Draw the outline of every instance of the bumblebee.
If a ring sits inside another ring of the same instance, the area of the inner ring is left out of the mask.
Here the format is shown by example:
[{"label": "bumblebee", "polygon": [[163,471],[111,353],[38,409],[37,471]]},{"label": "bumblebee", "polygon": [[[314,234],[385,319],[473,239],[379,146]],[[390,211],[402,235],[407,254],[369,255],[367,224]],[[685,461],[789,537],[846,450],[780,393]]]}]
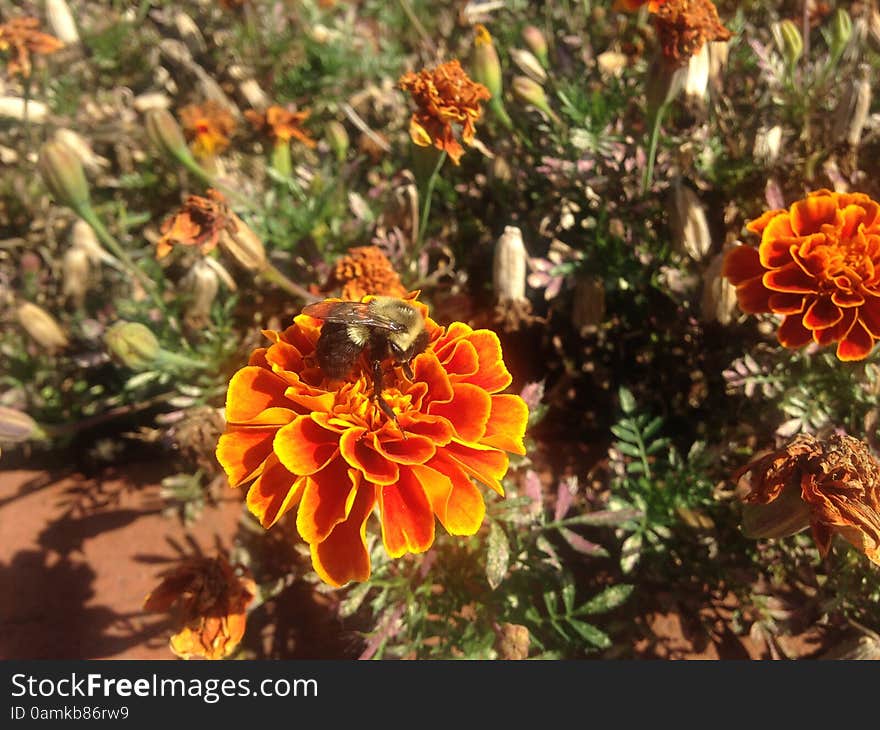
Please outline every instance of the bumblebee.
[{"label": "bumblebee", "polygon": [[397,418],[392,409],[382,396],[383,379],[382,362],[388,359],[401,366],[410,380],[413,376],[409,361],[426,349],[429,340],[422,313],[409,301],[389,296],[378,296],[368,302],[340,301],[325,301],[305,306],[302,313],[324,321],[316,347],[316,362],[327,377],[344,378],[351,372],[361,354],[365,353],[369,362],[373,383],[372,398],[386,415],[396,422]]}]

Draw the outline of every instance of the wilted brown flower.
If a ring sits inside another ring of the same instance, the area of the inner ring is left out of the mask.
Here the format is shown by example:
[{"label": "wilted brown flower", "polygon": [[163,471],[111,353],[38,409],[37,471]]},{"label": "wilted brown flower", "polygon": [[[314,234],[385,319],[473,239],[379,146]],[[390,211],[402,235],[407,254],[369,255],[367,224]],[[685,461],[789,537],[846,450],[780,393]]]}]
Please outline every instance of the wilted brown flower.
[{"label": "wilted brown flower", "polygon": [[432,69],[424,69],[417,73],[411,72],[404,74],[399,81],[400,88],[410,93],[417,107],[410,121],[410,135],[413,142],[420,147],[433,146],[448,153],[454,164],[458,164],[465,150],[455,137],[453,123],[461,127],[461,139],[465,144],[472,145],[476,132],[475,123],[482,115],[481,102],[491,99],[491,93],[487,87],[471,80],[461,66],[459,60],[452,60]]},{"label": "wilted brown flower", "polygon": [[163,581],[145,598],[144,609],[148,611],[174,611],[177,631],[170,639],[170,649],[178,656],[185,659],[200,657],[208,659],[221,659],[229,655],[242,640],[246,625],[246,609],[256,595],[256,585],[247,570],[241,567],[241,577],[223,556],[215,558],[195,557],[183,560],[180,565],[162,573]]},{"label": "wilted brown flower", "polygon": [[668,0],[663,3],[650,8],[655,18],[655,26],[665,59],[674,67],[684,66],[692,56],[699,52],[707,41],[725,41],[731,38],[731,32],[722,25],[715,5],[709,0]]},{"label": "wilted brown flower", "polygon": [[359,300],[367,294],[405,297],[408,290],[404,287],[397,272],[382,250],[375,246],[363,246],[352,248],[336,262],[333,273],[327,285],[331,288],[341,287],[341,297],[345,300]]},{"label": "wilted brown flower", "polygon": [[157,243],[157,258],[162,258],[170,252],[174,245],[199,246],[203,253],[209,253],[218,245],[221,234],[225,231],[235,232],[235,225],[232,220],[231,213],[223,195],[216,190],[208,189],[206,198],[194,195],[188,196],[181,210],[164,221],[160,229],[162,234]]},{"label": "wilted brown flower", "polygon": [[10,76],[16,74],[26,78],[30,77],[32,69],[31,54],[51,54],[64,46],[63,42],[51,35],[38,31],[39,23],[38,19],[30,17],[13,18],[0,25],[0,53],[11,52],[11,57],[7,64],[7,69]]},{"label": "wilted brown flower", "polygon": [[186,137],[192,147],[193,154],[201,158],[208,158],[213,157],[224,150],[229,146],[229,138],[235,130],[236,125],[235,120],[228,110],[214,100],[208,100],[202,105],[189,105],[180,110],[180,117]]},{"label": "wilted brown flower", "polygon": [[307,110],[301,111],[290,111],[280,106],[274,105],[262,112],[251,110],[245,110],[244,115],[258,131],[271,135],[278,142],[288,142],[292,139],[296,139],[312,149],[317,144],[305,131],[302,126],[303,122],[309,118],[311,112]]},{"label": "wilted brown flower", "polygon": [[[746,529],[754,537],[781,536],[794,533],[809,525],[820,553],[827,554],[834,534],[839,534],[868,557],[873,562],[880,565],[880,465],[864,443],[850,436],[834,434],[823,442],[810,435],[800,435],[785,447],[750,462],[733,474],[736,480],[751,472],[750,491],[743,497],[748,511],[743,515]],[[777,502],[785,508],[781,512],[772,505]],[[784,523],[785,531],[779,528]]]}]

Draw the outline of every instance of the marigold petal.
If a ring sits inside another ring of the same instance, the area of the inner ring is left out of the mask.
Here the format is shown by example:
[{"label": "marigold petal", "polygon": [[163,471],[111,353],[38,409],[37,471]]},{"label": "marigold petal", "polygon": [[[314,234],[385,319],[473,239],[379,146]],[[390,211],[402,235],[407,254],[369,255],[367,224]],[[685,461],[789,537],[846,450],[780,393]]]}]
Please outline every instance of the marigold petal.
[{"label": "marigold petal", "polygon": [[809,343],[813,338],[813,333],[804,326],[800,315],[791,315],[785,317],[777,332],[777,337],[780,343],[785,347],[794,349],[802,347]]},{"label": "marigold petal", "polygon": [[468,341],[475,347],[478,356],[479,368],[477,373],[468,376],[462,381],[476,385],[491,393],[497,393],[509,386],[512,381],[512,377],[505,365],[503,359],[500,340],[496,334],[489,330],[484,329],[475,331],[468,336]]},{"label": "marigold petal", "polygon": [[306,478],[297,515],[297,529],[301,537],[308,543],[319,543],[326,539],[337,525],[348,518],[357,493],[362,486],[359,473],[353,469],[349,469],[345,461],[337,457],[321,471]]},{"label": "marigold petal", "polygon": [[875,340],[861,322],[856,320],[851,328],[844,337],[839,342],[836,353],[838,358],[842,361],[858,361],[867,357],[871,352],[875,344]]},{"label": "marigold petal", "polygon": [[450,461],[436,460],[430,466],[416,473],[431,500],[434,512],[447,532],[452,535],[474,535],[485,518],[485,503],[480,491],[463,470]]},{"label": "marigold petal", "polygon": [[360,428],[350,428],[342,434],[339,440],[339,447],[341,455],[351,466],[359,470],[367,480],[378,485],[385,485],[392,484],[397,481],[400,471],[397,463],[391,461],[372,448],[372,440],[365,439],[366,429]]},{"label": "marigold petal", "polygon": [[266,460],[272,452],[273,439],[278,431],[277,427],[262,428],[258,427],[239,428],[230,427],[220,437],[214,454],[223,468],[232,487],[237,487],[259,475]]},{"label": "marigold petal", "polygon": [[427,395],[430,399],[443,401],[451,399],[453,394],[452,386],[447,373],[434,353],[424,353],[415,358],[412,365],[413,369],[414,383],[421,382],[427,384]]},{"label": "marigold petal", "polygon": [[441,359],[445,372],[452,377],[470,376],[476,374],[479,369],[479,359],[476,347],[467,339],[463,338],[454,342],[451,348],[447,349]]},{"label": "marigold petal", "polygon": [[769,290],[794,293],[817,293],[817,283],[815,279],[806,274],[802,268],[794,262],[781,268],[766,272],[763,277],[763,283]]},{"label": "marigold petal", "polygon": [[267,370],[254,366],[246,366],[235,373],[230,380],[227,393],[226,406],[226,419],[230,422],[249,421],[268,408],[273,407],[290,407],[290,402],[283,396],[287,386],[285,382]]},{"label": "marigold petal", "polygon": [[400,421],[401,428],[408,434],[414,434],[421,435],[429,439],[437,446],[443,446],[449,443],[455,434],[451,424],[444,418],[429,415],[421,413],[402,414]]},{"label": "marigold petal", "polygon": [[301,496],[306,477],[299,477],[287,470],[274,454],[269,457],[261,474],[249,488],[246,501],[249,511],[260,520],[261,525],[267,529],[277,522],[286,512],[297,504]]},{"label": "marigold petal", "polygon": [[784,237],[780,237],[763,241],[758,249],[760,264],[767,269],[778,268],[792,262],[792,245],[796,246],[800,243],[798,238]]},{"label": "marigold petal", "polygon": [[722,267],[722,275],[730,281],[734,286],[738,286],[762,276],[766,269],[761,265],[760,256],[758,250],[749,246],[737,246],[728,251],[724,259]]},{"label": "marigold petal", "polygon": [[785,209],[776,209],[774,210],[767,211],[758,218],[750,221],[745,225],[750,232],[761,234],[771,220],[778,216],[783,215],[787,217],[789,211]]},{"label": "marigold petal", "polygon": [[880,298],[876,297],[870,297],[865,300],[864,304],[859,310],[859,319],[867,331],[875,338],[880,339]]},{"label": "marigold petal", "polygon": [[480,441],[485,432],[492,408],[491,396],[483,388],[467,383],[460,383],[453,386],[454,394],[452,400],[443,403],[435,401],[430,405],[428,410],[429,414],[446,418],[452,425],[456,433],[462,440],[470,442]]},{"label": "marigold petal", "polygon": [[394,558],[399,557],[408,552],[417,553],[423,552],[430,547],[434,539],[435,523],[433,511],[424,489],[409,468],[403,468],[396,484],[381,486],[377,489],[380,512],[383,542],[390,557]]},{"label": "marigold petal", "polygon": [[843,308],[856,307],[860,307],[866,303],[865,298],[859,293],[855,291],[838,289],[833,292],[831,298],[832,302],[836,305]]},{"label": "marigold petal", "polygon": [[773,293],[763,285],[763,277],[759,276],[744,283],[736,287],[737,302],[742,311],[750,314],[761,313],[770,311],[769,300]]},{"label": "marigold petal", "polygon": [[805,307],[806,297],[800,294],[782,293],[776,292],[769,297],[768,304],[770,311],[779,314],[785,315],[802,313]]},{"label": "marigold petal", "polygon": [[433,441],[429,438],[408,432],[407,437],[394,439],[384,438],[374,438],[373,447],[377,452],[387,459],[396,463],[409,465],[426,463],[436,453],[436,447]]},{"label": "marigold petal", "polygon": [[856,319],[857,314],[856,310],[850,308],[842,310],[844,316],[840,321],[831,327],[813,331],[813,337],[814,341],[821,346],[840,341],[849,331],[852,327]]},{"label": "marigold petal", "polygon": [[812,330],[828,328],[838,323],[844,316],[840,308],[833,303],[830,297],[821,297],[813,300],[812,304],[808,308],[803,316],[802,323],[806,328]]},{"label": "marigold petal", "polygon": [[280,339],[266,350],[266,362],[274,369],[276,368],[283,371],[298,372],[302,370],[303,366],[303,358],[301,352],[293,345]]},{"label": "marigold petal", "polygon": [[335,526],[330,534],[322,542],[310,544],[313,567],[320,578],[325,582],[333,586],[339,587],[350,581],[364,581],[369,578],[371,570],[370,558],[366,545],[366,523],[376,502],[376,491],[374,485],[363,484],[356,492],[347,519]]},{"label": "marigold petal", "polygon": [[468,474],[503,496],[504,490],[500,482],[507,472],[509,461],[507,454],[499,450],[474,444],[462,444],[453,440],[444,450],[444,454],[456,463]]},{"label": "marigold petal", "polygon": [[338,435],[321,427],[309,416],[303,415],[298,417],[289,424],[279,429],[273,443],[274,451],[287,469],[296,475],[311,475],[321,470],[335,457],[339,450],[339,439]]},{"label": "marigold petal", "polygon": [[520,396],[510,394],[499,394],[491,396],[491,411],[481,443],[513,453],[524,456],[526,452],[523,440],[529,416],[528,406]]},{"label": "marigold petal", "polygon": [[[835,222],[837,216],[838,206],[833,194],[823,194],[818,190],[816,194],[812,194],[805,199],[795,202],[791,207],[790,218],[791,228],[795,235],[805,235],[820,232],[821,225]],[[768,235],[766,229],[764,235]]]}]

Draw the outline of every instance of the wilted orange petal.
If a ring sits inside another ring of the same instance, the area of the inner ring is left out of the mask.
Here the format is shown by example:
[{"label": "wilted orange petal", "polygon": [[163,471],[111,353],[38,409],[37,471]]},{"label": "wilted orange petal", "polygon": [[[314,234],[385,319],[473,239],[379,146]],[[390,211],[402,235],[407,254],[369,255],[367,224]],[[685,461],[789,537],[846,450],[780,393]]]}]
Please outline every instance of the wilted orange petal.
[{"label": "wilted orange petal", "polygon": [[526,453],[523,439],[529,416],[528,406],[521,397],[510,394],[491,395],[491,411],[484,435],[481,440],[483,444],[495,447],[515,454],[522,455]]},{"label": "wilted orange petal", "polygon": [[267,460],[262,473],[249,488],[246,500],[249,511],[259,519],[262,526],[268,529],[286,512],[298,503],[306,477],[298,477],[290,472],[278,461],[277,457],[273,454]]},{"label": "wilted orange petal", "polygon": [[454,386],[454,394],[452,400],[444,403],[436,402],[431,403],[428,410],[429,414],[446,418],[452,425],[460,438],[465,441],[478,441],[484,434],[491,410],[491,397],[483,388],[467,383],[459,383]]},{"label": "wilted orange petal", "polygon": [[390,557],[394,558],[399,557],[408,552],[417,553],[424,552],[433,544],[435,523],[432,510],[424,489],[409,468],[402,468],[397,483],[378,487],[377,491],[381,518],[383,542]]},{"label": "wilted orange petal", "polygon": [[842,361],[857,361],[866,358],[872,350],[874,345],[874,340],[870,334],[860,322],[856,321],[853,326],[843,339],[839,342],[837,350],[837,357]]},{"label": "wilted orange petal", "polygon": [[811,330],[822,329],[830,327],[838,323],[843,317],[843,313],[840,308],[833,304],[830,297],[816,298],[804,314],[802,322],[805,327]]},{"label": "wilted orange petal", "polygon": [[473,444],[466,445],[453,441],[445,448],[445,453],[468,474],[503,496],[504,491],[500,481],[507,472],[509,461],[508,457],[505,453],[493,448],[484,448]]},{"label": "wilted orange petal", "polygon": [[372,448],[366,437],[366,429],[360,428],[349,428],[340,436],[339,445],[341,456],[353,467],[359,470],[368,481],[381,485],[391,484],[398,480],[399,468],[397,464],[386,459]]},{"label": "wilted orange petal", "polygon": [[228,387],[226,405],[226,419],[230,422],[249,421],[263,411],[271,407],[290,407],[290,402],[283,396],[287,384],[269,371],[255,366],[247,366],[236,372],[232,377]]},{"label": "wilted orange petal", "polygon": [[273,440],[277,431],[277,427],[265,428],[246,427],[248,428],[232,428],[220,436],[215,453],[216,457],[226,472],[230,485],[236,487],[258,475],[262,469],[264,463],[272,451]]},{"label": "wilted orange petal", "polygon": [[311,475],[323,469],[337,454],[339,446],[337,434],[327,430],[318,425],[310,416],[304,415],[297,417],[294,421],[278,430],[274,443],[275,452],[285,467],[295,474],[302,475]]},{"label": "wilted orange petal", "polygon": [[790,348],[797,348],[802,347],[809,343],[813,338],[812,332],[803,326],[801,315],[786,316],[777,333],[778,340],[784,346]]},{"label": "wilted orange petal", "polygon": [[350,581],[364,581],[369,578],[371,569],[369,554],[366,548],[366,522],[372,512],[376,499],[374,485],[363,484],[356,492],[347,520],[336,525],[326,539],[318,543],[311,543],[310,547],[313,566],[321,579],[332,586],[340,586]]},{"label": "wilted orange petal", "polygon": [[321,471],[309,477],[304,486],[297,514],[297,528],[303,540],[309,543],[317,543],[326,539],[336,525],[346,520],[349,516],[358,491],[362,488],[360,476],[355,470],[349,468],[343,459],[337,458]]},{"label": "wilted orange petal", "polygon": [[763,275],[765,269],[761,264],[758,250],[749,246],[737,246],[729,251],[725,256],[722,268],[722,275],[729,280],[732,285],[737,286]]},{"label": "wilted orange petal", "polygon": [[795,262],[778,269],[769,271],[763,275],[763,285],[772,290],[793,293],[815,293],[817,289],[817,281],[809,276]]},{"label": "wilted orange petal", "polygon": [[[835,222],[838,208],[837,202],[833,196],[821,194],[823,195],[812,195],[803,200],[797,202],[792,205],[790,216],[791,228],[796,235],[805,235],[820,232],[820,228],[823,224]],[[764,236],[768,236],[766,230]]]}]

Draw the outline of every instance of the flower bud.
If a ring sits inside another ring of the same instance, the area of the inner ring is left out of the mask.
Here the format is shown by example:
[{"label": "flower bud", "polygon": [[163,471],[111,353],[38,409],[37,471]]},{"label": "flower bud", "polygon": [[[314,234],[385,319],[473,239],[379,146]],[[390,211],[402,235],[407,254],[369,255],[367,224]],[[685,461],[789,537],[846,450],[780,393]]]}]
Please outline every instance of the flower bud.
[{"label": "flower bud", "polygon": [[545,68],[548,66],[548,47],[544,36],[540,30],[533,25],[526,25],[522,31],[522,36],[523,40],[529,49],[539,60]]},{"label": "flower bud", "polygon": [[106,330],[104,337],[104,342],[112,357],[127,367],[136,370],[145,370],[154,364],[161,351],[159,343],[154,334],[145,325],[135,322],[119,321]]},{"label": "flower bud", "polygon": [[147,135],[156,148],[178,159],[190,156],[181,128],[171,114],[166,109],[158,108],[152,108],[146,113],[145,120]]},{"label": "flower bud", "polygon": [[789,19],[785,19],[772,25],[771,29],[779,51],[789,66],[794,66],[802,56],[804,47],[803,38],[800,31],[793,21]]},{"label": "flower bud", "polygon": [[82,306],[88,288],[90,273],[90,262],[88,252],[80,247],[71,247],[65,252],[62,262],[62,294],[71,301],[78,308]]},{"label": "flower bud", "polygon": [[46,0],[46,18],[53,35],[66,44],[71,45],[77,44],[80,40],[75,21],[68,4],[65,0]]},{"label": "flower bud", "polygon": [[512,60],[522,72],[537,82],[542,83],[547,80],[547,74],[537,57],[529,51],[515,48],[509,51]]},{"label": "flower bud", "polygon": [[689,58],[688,63],[685,67],[684,90],[685,96],[698,103],[702,103],[707,93],[710,71],[710,60],[709,43],[704,43],[700,50]]},{"label": "flower bud", "polygon": [[57,350],[65,348],[69,343],[68,337],[54,318],[44,309],[29,302],[23,302],[16,308],[16,315],[20,324],[34,342],[51,354]]},{"label": "flower bud", "polygon": [[493,285],[496,301],[502,303],[525,300],[526,284],[527,254],[523,241],[521,230],[515,226],[506,226],[502,235],[497,241],[494,252],[493,267]]},{"label": "flower bud", "polygon": [[43,430],[27,413],[5,406],[0,406],[0,442],[13,443],[21,443],[29,440],[45,438],[46,434]]},{"label": "flower bud", "polygon": [[344,125],[335,120],[330,120],[326,126],[326,132],[328,144],[339,162],[344,161],[348,151],[350,143],[350,138]]},{"label": "flower bud", "polygon": [[736,288],[722,274],[723,263],[725,254],[721,253],[712,258],[703,276],[703,287],[701,301],[701,318],[703,322],[717,322],[724,326],[731,324],[737,315],[738,310]]},{"label": "flower bud", "polygon": [[834,14],[831,25],[831,36],[830,45],[835,56],[840,53],[849,41],[852,34],[852,19],[848,12],[842,7],[838,7]]},{"label": "flower bud", "polygon": [[542,86],[527,76],[517,76],[513,79],[512,86],[512,91],[516,99],[522,102],[533,106],[544,113],[554,121],[559,123],[559,118],[552,110],[549,105],[546,95]]},{"label": "flower bud", "polygon": [[502,93],[501,67],[498,55],[488,30],[482,25],[478,24],[475,29],[475,40],[473,62],[473,79],[487,87],[493,97],[500,97]]},{"label": "flower bud", "polygon": [[695,261],[701,261],[708,253],[711,248],[712,240],[704,207],[695,192],[688,186],[678,180],[672,185],[669,206],[669,211],[673,248],[681,254],[685,254]]},{"label": "flower bud", "polygon": [[235,223],[236,229],[234,233],[226,230],[220,235],[219,246],[228,254],[243,268],[252,272],[259,272],[265,270],[268,264],[264,245],[258,236],[234,213],[230,212],[230,219]]},{"label": "flower bud", "polygon": [[217,273],[207,260],[203,258],[197,261],[181,282],[186,298],[186,304],[184,308],[184,320],[191,329],[200,329],[207,325],[210,320],[211,308],[219,290],[219,278]]},{"label": "flower bud", "polygon": [[82,166],[76,154],[66,144],[56,141],[47,141],[40,149],[38,164],[39,171],[49,191],[58,203],[68,206],[78,213],[90,206],[88,186]]},{"label": "flower bud", "polygon": [[70,129],[62,128],[55,131],[53,138],[56,141],[65,144],[77,157],[86,170],[92,173],[100,172],[102,168],[106,167],[110,164],[107,159],[95,154],[87,140],[77,133]]},{"label": "flower bud", "polygon": [[572,310],[572,321],[578,331],[584,334],[596,329],[604,320],[606,308],[605,301],[605,288],[603,280],[591,274],[581,274],[575,282]]},{"label": "flower bud", "polygon": [[26,118],[31,124],[41,124],[47,122],[49,111],[47,105],[42,102],[32,99],[26,102],[22,97],[9,96],[0,96],[0,118],[7,118],[22,121]]}]

